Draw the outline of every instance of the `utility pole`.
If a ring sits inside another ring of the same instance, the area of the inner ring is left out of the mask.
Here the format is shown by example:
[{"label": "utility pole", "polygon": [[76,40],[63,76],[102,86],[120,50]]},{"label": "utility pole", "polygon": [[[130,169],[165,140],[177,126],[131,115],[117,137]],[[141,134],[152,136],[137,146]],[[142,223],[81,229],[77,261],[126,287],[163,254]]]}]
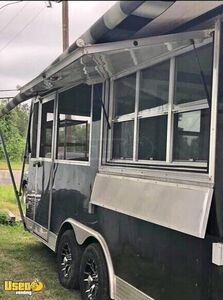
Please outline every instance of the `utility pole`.
[{"label": "utility pole", "polygon": [[67,49],[69,46],[69,14],[68,9],[69,9],[68,5],[68,1],[62,1],[62,27],[63,45],[63,51]]},{"label": "utility pole", "polygon": [[[64,1],[66,0],[62,1],[62,31],[63,47],[63,51],[65,51],[69,46],[69,8],[68,1]],[[71,115],[67,114],[65,116],[65,125],[64,130],[65,130],[64,134],[65,134],[64,153],[64,159],[66,159],[67,153],[67,144],[72,144],[72,128],[67,124],[69,124],[69,120],[71,120]]]}]

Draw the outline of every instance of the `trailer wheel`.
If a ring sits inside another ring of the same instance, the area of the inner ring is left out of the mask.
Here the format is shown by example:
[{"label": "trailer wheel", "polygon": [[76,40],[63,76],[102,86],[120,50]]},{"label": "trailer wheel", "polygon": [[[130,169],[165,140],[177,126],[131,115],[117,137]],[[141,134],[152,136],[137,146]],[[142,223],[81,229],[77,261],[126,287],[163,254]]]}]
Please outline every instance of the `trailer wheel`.
[{"label": "trailer wheel", "polygon": [[62,285],[66,288],[71,289],[75,289],[79,288],[79,270],[80,266],[81,254],[82,253],[81,248],[77,243],[74,234],[73,230],[68,230],[64,232],[59,241],[58,249],[57,254],[57,260],[59,280]]},{"label": "trailer wheel", "polygon": [[109,289],[108,278],[107,267],[103,252],[99,244],[95,243],[88,245],[84,252],[81,260],[80,273],[80,288],[81,296],[83,300],[102,300],[100,299],[106,300],[110,299],[109,294]]}]

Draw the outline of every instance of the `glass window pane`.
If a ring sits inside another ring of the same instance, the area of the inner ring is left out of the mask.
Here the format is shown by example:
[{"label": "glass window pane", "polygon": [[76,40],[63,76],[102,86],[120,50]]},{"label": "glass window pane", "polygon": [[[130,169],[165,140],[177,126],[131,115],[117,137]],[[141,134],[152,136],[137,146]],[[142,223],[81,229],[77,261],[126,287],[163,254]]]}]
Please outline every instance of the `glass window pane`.
[{"label": "glass window pane", "polygon": [[168,103],[169,83],[169,67],[170,63],[168,61],[157,65],[141,71],[140,84],[139,108],[139,110],[149,109],[155,107],[163,105]]},{"label": "glass window pane", "polygon": [[58,102],[58,131],[57,154],[57,158],[64,160],[70,160],[89,161],[89,139],[90,125],[89,125],[91,110],[91,86],[82,84],[60,94]]},{"label": "glass window pane", "polygon": [[166,148],[167,126],[167,116],[159,116],[157,117],[153,117],[141,119],[139,121],[139,142],[138,155],[138,159],[143,160],[157,160],[166,161]]},{"label": "glass window pane", "polygon": [[133,139],[134,121],[126,121],[128,122],[114,123],[113,138],[113,158],[116,159],[132,159],[133,157]]},{"label": "glass window pane", "polygon": [[50,101],[48,102],[43,104],[42,107],[41,129],[40,146],[40,157],[44,157],[49,158],[51,157],[52,137],[53,125],[53,119],[54,113],[53,115],[54,105],[54,101]]},{"label": "glass window pane", "polygon": [[86,84],[81,84],[65,91],[59,94],[59,109],[60,113],[65,113],[84,116],[90,116],[91,104],[91,86]]},{"label": "glass window pane", "polygon": [[35,103],[34,106],[32,122],[32,127],[31,148],[31,156],[32,158],[36,158],[37,156],[37,140],[38,124],[38,119],[39,107],[39,103]]},{"label": "glass window pane", "polygon": [[178,160],[185,161],[187,160],[192,161],[207,161],[208,157],[209,146],[209,110],[205,109],[206,110],[201,110],[189,112],[175,114],[174,121],[174,147],[173,156],[174,160]]},{"label": "glass window pane", "polygon": [[[59,121],[58,144],[58,149],[57,158],[65,160],[75,160],[88,161],[89,157],[89,127],[88,121],[76,121],[76,116],[60,114],[59,117]],[[75,120],[72,120],[74,116]]]},{"label": "glass window pane", "polygon": [[136,74],[135,74],[119,79],[114,82],[114,102],[115,116],[118,116],[126,114],[133,113],[135,109],[135,98],[136,78]]},{"label": "glass window pane", "polygon": [[[175,104],[179,104],[187,102],[195,101],[207,98],[204,86],[201,79],[200,71],[198,62],[196,58],[195,51],[193,50],[188,53],[177,57],[176,60],[176,86],[175,101],[174,99]],[[197,51],[202,70],[204,74],[209,93],[211,96],[212,72],[212,56],[213,46],[214,45],[210,44],[197,49]]]}]

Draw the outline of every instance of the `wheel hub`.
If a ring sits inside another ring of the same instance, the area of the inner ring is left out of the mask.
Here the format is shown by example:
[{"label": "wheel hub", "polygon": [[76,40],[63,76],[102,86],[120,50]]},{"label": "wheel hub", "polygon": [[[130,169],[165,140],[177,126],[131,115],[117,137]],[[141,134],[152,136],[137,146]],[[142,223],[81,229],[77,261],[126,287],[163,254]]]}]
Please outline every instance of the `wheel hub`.
[{"label": "wheel hub", "polygon": [[61,260],[61,270],[63,273],[65,278],[68,278],[70,274],[72,265],[72,257],[71,250],[68,244],[65,244],[62,249]]},{"label": "wheel hub", "polygon": [[89,300],[96,300],[97,293],[98,289],[98,274],[97,267],[94,261],[92,260],[88,260],[87,264],[86,262],[85,273],[84,281],[86,288],[85,287],[85,292],[87,295]]}]

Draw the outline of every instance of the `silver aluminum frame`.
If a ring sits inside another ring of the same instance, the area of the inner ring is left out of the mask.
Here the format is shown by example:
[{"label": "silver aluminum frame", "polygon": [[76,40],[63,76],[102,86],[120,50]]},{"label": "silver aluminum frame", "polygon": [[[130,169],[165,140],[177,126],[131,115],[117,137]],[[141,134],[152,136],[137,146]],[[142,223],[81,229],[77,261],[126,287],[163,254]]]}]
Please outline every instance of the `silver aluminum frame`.
[{"label": "silver aluminum frame", "polygon": [[[92,141],[92,129],[93,111],[93,100],[94,94],[93,96],[94,90],[94,85],[91,85],[91,98],[90,115],[89,117],[85,117],[83,118],[88,118],[88,123],[90,127],[89,144],[89,150],[88,154],[89,158],[88,161],[74,160],[69,160],[57,159],[56,156],[56,151],[55,154],[55,163],[62,164],[72,165],[89,166],[91,165],[91,159]],[[59,94],[68,90],[74,87],[78,86],[78,84],[73,84],[75,85],[69,85],[68,87],[60,89],[58,92],[58,96],[59,98]],[[56,131],[58,131],[58,117],[57,115],[56,122]],[[58,107],[59,99],[58,97],[57,105],[57,109],[58,111]],[[54,138],[57,139],[57,136]],[[56,140],[56,144],[57,146],[57,142]]]},{"label": "silver aluminum frame", "polygon": [[56,93],[54,100],[54,117],[53,122],[52,141],[52,147],[51,156],[52,160],[51,160],[50,179],[49,189],[50,193],[49,196],[48,213],[48,217],[47,236],[47,240],[49,243],[50,236],[51,218],[52,208],[53,194],[54,170],[54,165],[56,149],[56,138],[57,134],[56,121],[58,114],[58,93]]},{"label": "silver aluminum frame", "polygon": [[42,105],[40,101],[39,102],[38,106],[39,104],[38,117],[38,123],[37,138],[37,143],[36,158],[35,160],[40,158],[40,144],[41,128],[42,112]]},{"label": "silver aluminum frame", "polygon": [[[108,137],[108,149],[107,160],[112,163],[126,163],[124,164],[134,163],[151,165],[155,165],[155,164],[167,166],[168,165],[173,167],[178,165],[196,167],[207,167],[207,162],[172,161],[173,149],[173,128],[174,114],[184,112],[205,109],[209,107],[208,104],[207,99],[203,99],[173,106],[173,102],[175,89],[175,78],[176,74],[175,69],[176,64],[175,61],[178,56],[193,50],[193,45],[185,47],[182,49],[164,55],[161,60],[157,63],[157,61],[150,62],[149,67],[170,60],[169,81],[169,95],[167,104],[157,107],[140,111],[138,111],[139,91],[140,79],[140,72],[145,68],[145,64],[141,70],[139,66],[133,68],[136,70],[136,77],[138,76],[138,80],[136,79],[136,85],[135,108],[138,112],[138,118],[135,111],[132,113],[113,118],[114,97],[113,92],[114,81],[127,75],[132,74],[132,69],[127,71],[125,75],[122,74],[111,78],[110,105],[109,113],[110,111],[111,132]],[[137,143],[138,137],[138,124],[140,118],[144,118],[157,116],[161,116],[164,115],[168,115],[167,128],[166,161],[148,160],[143,160],[137,159],[138,150],[136,153],[138,147]],[[118,122],[130,121],[134,120],[133,156],[133,160],[125,159],[126,160],[112,159],[112,145],[113,123]],[[212,38],[209,38],[195,46],[198,48],[213,42]],[[187,32],[191,35],[193,34],[192,38],[194,39],[194,32]]]},{"label": "silver aluminum frame", "polygon": [[112,159],[113,145],[112,140],[113,142],[113,127],[114,123],[112,121],[113,117],[112,119],[114,108],[114,103],[113,101],[109,101],[109,99],[113,99],[114,89],[114,81],[112,80],[110,80],[110,86],[109,84],[110,92],[109,97],[108,97],[109,115],[108,117],[110,126],[111,127],[108,133],[108,144],[107,155],[107,159],[110,160]]},{"label": "silver aluminum frame", "polygon": [[[50,101],[54,101],[56,94],[55,92],[47,96],[42,99],[39,97],[38,101],[39,105],[38,120],[38,128],[37,139],[37,143],[36,158],[31,158],[30,161],[48,161],[48,162],[52,161],[52,152],[51,150],[51,158],[48,158],[40,157],[40,144],[41,134],[42,116],[42,105]],[[53,136],[52,134],[51,149],[52,151],[53,149],[52,149],[53,141]]]},{"label": "silver aluminum frame", "polygon": [[[107,131],[109,130],[108,125],[106,119],[104,115],[103,109],[101,107],[101,117],[102,115],[101,121],[100,144],[100,149],[99,164],[99,168],[100,168],[102,164],[106,163],[107,154],[107,139],[103,138],[106,136],[108,136],[109,132]],[[103,98],[104,104],[104,106],[107,113],[109,112],[109,99],[110,93],[109,95],[110,89],[110,80],[107,79],[104,83],[104,91],[103,95],[104,99]],[[109,120],[108,119],[110,125],[111,123],[110,118]]]},{"label": "silver aluminum frame", "polygon": [[172,162],[173,146],[173,133],[174,119],[172,111],[173,111],[173,105],[175,89],[175,69],[176,61],[175,57],[174,57],[170,59],[170,64],[169,83],[169,102],[168,111],[167,130],[167,135],[166,154],[166,161],[167,163],[171,163]]},{"label": "silver aluminum frame", "polygon": [[[38,147],[37,149],[38,141],[38,137],[39,129],[38,131],[39,117],[39,97],[35,97],[37,98],[33,99],[32,104],[33,102],[33,110],[31,120],[31,125],[30,127],[32,130],[30,130],[30,136],[29,138],[32,145],[33,138],[33,129],[34,123],[33,125],[34,112],[34,108],[36,104],[38,107],[38,111],[37,122],[36,127],[37,125],[37,137],[35,151],[36,149],[36,157],[37,155]],[[32,158],[32,153],[29,153],[29,161],[33,161],[37,159],[36,158]]]},{"label": "silver aluminum frame", "polygon": [[[104,125],[105,127],[104,122],[104,113],[102,107],[101,108],[101,113],[100,117],[101,115],[100,128],[100,135],[99,142],[100,140],[99,147],[99,159],[98,164],[99,162],[99,168],[100,168],[102,164],[103,150],[103,145],[104,147],[103,143],[104,143],[103,139],[103,135]],[[105,81],[102,85],[102,97],[101,99],[104,105],[104,106],[106,110],[105,100],[106,96],[105,98],[106,83]]]},{"label": "silver aluminum frame", "polygon": [[137,72],[136,75],[136,86],[135,101],[134,126],[134,130],[133,147],[133,161],[137,161],[138,157],[138,140],[139,134],[138,136],[139,124],[138,118],[139,108],[139,98],[140,80],[140,72]]},{"label": "silver aluminum frame", "polygon": [[89,152],[89,164],[91,164],[92,156],[91,158],[92,154],[92,142],[93,126],[92,127],[93,119],[93,107],[94,91],[94,85],[92,85],[91,88],[91,99],[90,116],[89,122],[90,128],[89,145],[89,150],[88,148]]},{"label": "silver aluminum frame", "polygon": [[214,182],[215,178],[215,168],[216,148],[217,126],[217,112],[218,96],[219,74],[220,51],[221,31],[221,17],[219,16],[216,21],[215,26],[214,48],[213,74],[213,76],[212,83],[213,81],[212,90],[212,100],[211,115],[210,136],[210,140],[209,161],[209,175],[210,179]]}]

